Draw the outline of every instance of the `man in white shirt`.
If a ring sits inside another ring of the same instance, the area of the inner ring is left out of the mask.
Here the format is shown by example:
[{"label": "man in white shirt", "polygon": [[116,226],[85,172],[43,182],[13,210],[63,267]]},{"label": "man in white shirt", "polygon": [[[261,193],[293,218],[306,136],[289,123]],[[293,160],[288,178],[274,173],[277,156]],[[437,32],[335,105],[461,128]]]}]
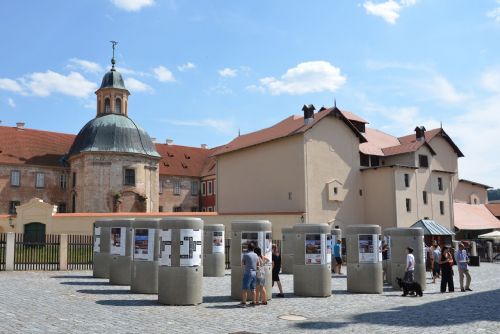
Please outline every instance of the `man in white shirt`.
[{"label": "man in white shirt", "polygon": [[415,280],[414,279],[415,259],[413,254],[413,248],[409,247],[407,247],[406,267],[404,279],[405,282],[412,282]]}]

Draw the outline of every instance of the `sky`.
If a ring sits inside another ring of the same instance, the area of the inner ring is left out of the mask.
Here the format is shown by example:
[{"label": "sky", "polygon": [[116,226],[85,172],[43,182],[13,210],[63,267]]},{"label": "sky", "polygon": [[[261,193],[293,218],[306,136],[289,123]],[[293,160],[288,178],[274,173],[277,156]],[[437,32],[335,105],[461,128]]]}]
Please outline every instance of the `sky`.
[{"label": "sky", "polygon": [[500,0],[428,0],[292,1],[226,1],[136,0],[36,1],[21,0],[0,2],[0,119],[3,126],[13,126],[21,120],[29,128],[75,134],[96,114],[95,92],[110,64],[112,53],[110,40],[118,41],[115,58],[129,90],[129,116],[159,142],[172,138],[177,145],[199,146],[206,143],[211,147],[225,144],[238,135],[268,127],[293,114],[302,114],[302,105],[332,106],[335,99],[338,107],[358,114],[369,122],[369,126],[396,136],[409,135],[418,124],[430,129],[442,126],[466,156],[459,159],[459,177],[500,188],[500,42]]}]

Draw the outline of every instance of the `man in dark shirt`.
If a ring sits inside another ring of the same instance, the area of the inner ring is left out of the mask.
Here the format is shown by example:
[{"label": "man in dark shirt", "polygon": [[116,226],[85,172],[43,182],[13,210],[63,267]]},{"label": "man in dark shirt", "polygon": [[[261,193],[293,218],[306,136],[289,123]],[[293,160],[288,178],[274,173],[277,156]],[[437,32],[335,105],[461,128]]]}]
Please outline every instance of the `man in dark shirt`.
[{"label": "man in dark shirt", "polygon": [[273,287],[275,282],[276,282],[280,292],[277,296],[278,297],[284,297],[284,295],[281,282],[280,281],[279,275],[281,268],[281,256],[275,244],[273,244],[272,247],[272,252],[273,250],[272,257],[272,285]]}]

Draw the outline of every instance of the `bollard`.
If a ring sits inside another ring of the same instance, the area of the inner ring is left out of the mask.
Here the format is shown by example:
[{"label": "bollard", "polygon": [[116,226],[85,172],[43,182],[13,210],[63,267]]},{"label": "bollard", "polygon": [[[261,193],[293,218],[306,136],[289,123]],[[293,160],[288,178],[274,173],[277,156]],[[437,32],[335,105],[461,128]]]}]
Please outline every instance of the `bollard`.
[{"label": "bollard", "polygon": [[158,229],[159,219],[136,219],[132,224],[133,229],[132,240],[132,253],[130,285],[130,291],[135,293],[154,294],[158,293],[158,269],[159,247],[159,231]]},{"label": "bollard", "polygon": [[225,277],[225,229],[223,224],[213,224],[211,225],[204,225],[204,241],[203,264],[203,277]]}]

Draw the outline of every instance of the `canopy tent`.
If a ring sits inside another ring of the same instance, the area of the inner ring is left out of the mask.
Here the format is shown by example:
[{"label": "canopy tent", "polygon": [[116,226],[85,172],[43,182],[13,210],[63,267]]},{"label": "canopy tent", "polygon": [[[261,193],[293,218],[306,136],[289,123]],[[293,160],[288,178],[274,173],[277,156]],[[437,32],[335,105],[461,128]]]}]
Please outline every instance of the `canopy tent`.
[{"label": "canopy tent", "polygon": [[418,227],[422,228],[424,231],[424,236],[450,236],[455,235],[455,233],[446,228],[432,220],[419,220],[411,226],[410,225],[411,228]]},{"label": "canopy tent", "polygon": [[495,231],[480,235],[479,234],[478,238],[485,239],[500,239],[500,231]]}]

